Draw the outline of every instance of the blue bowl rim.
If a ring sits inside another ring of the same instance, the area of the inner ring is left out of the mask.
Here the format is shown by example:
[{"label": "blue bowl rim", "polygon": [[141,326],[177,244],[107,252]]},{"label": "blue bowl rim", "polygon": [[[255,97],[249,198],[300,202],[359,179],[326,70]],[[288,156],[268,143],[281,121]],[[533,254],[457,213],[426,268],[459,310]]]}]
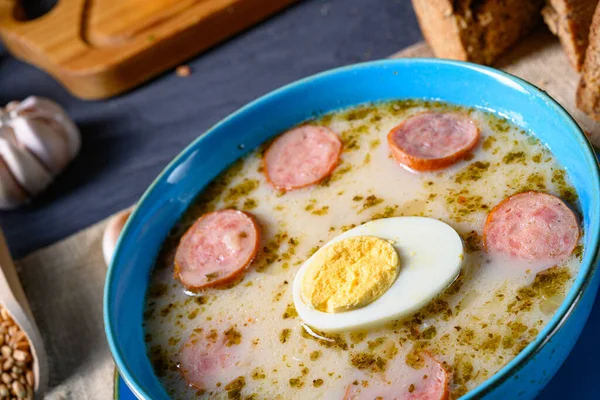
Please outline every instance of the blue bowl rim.
[{"label": "blue bowl rim", "polygon": [[[251,112],[254,107],[263,102],[284,92],[306,84],[313,80],[344,72],[375,67],[408,64],[432,64],[443,65],[470,70],[502,80],[508,79],[519,86],[530,94],[539,98],[550,108],[563,119],[566,129],[579,137],[579,141],[588,157],[588,161],[592,160],[591,180],[595,185],[595,191],[600,195],[600,169],[593,146],[574,119],[559,103],[538,87],[512,74],[490,67],[468,62],[431,58],[406,58],[404,59],[387,59],[354,64],[328,70],[293,82],[270,92],[243,106],[214,125],[193,141],[168,164],[143,194],[126,223],[116,246],[106,277],[103,304],[103,311],[105,331],[110,349],[118,369],[125,382],[138,398],[151,399],[151,395],[134,377],[126,366],[121,352],[116,342],[112,320],[110,291],[117,277],[115,273],[116,265],[114,261],[119,259],[122,248],[121,244],[139,215],[143,215],[146,200],[162,180],[172,172],[182,160],[187,158],[202,141],[232,119],[245,112]],[[583,275],[580,271],[567,295],[559,308],[537,337],[507,364],[480,385],[460,398],[464,400],[475,399],[487,394],[513,376],[550,341],[566,322],[581,300],[596,271],[599,260],[600,234],[596,232],[588,232],[592,237],[592,253],[587,248],[581,266],[586,271]],[[600,201],[596,211],[600,216]]]}]

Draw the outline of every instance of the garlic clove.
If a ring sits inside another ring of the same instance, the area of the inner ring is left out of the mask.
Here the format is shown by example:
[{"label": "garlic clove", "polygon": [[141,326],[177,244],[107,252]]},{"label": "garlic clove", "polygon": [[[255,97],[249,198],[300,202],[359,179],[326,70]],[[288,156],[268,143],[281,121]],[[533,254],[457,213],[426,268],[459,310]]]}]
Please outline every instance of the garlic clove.
[{"label": "garlic clove", "polygon": [[34,195],[40,192],[49,185],[52,180],[52,176],[40,163],[35,157],[25,149],[17,147],[4,138],[0,136],[0,155],[12,173],[16,181],[26,190],[29,195]]},{"label": "garlic clove", "polygon": [[10,110],[10,115],[14,118],[19,116],[33,118],[46,118],[55,120],[63,129],[61,131],[66,135],[67,143],[71,158],[75,157],[79,152],[81,145],[81,137],[77,127],[63,108],[55,102],[51,100],[34,96],[29,96],[17,106]]},{"label": "garlic clove", "polygon": [[17,117],[11,121],[11,126],[17,139],[21,146],[32,152],[53,175],[60,173],[70,162],[72,158],[68,144],[67,139],[64,134],[59,132],[63,129],[53,119],[39,118]]},{"label": "garlic clove", "polygon": [[11,111],[15,109],[19,106],[20,102],[16,100],[13,100],[8,103],[7,103],[5,107],[6,111],[10,112]]},{"label": "garlic clove", "polygon": [[29,196],[24,190],[22,186],[18,183],[12,174],[8,166],[0,156],[0,182],[3,182],[0,186],[0,209],[10,209],[15,208],[29,200]]},{"label": "garlic clove", "polygon": [[115,247],[118,240],[121,232],[131,213],[131,210],[125,210],[111,218],[106,227],[103,236],[102,246],[104,259],[107,266],[110,264]]}]

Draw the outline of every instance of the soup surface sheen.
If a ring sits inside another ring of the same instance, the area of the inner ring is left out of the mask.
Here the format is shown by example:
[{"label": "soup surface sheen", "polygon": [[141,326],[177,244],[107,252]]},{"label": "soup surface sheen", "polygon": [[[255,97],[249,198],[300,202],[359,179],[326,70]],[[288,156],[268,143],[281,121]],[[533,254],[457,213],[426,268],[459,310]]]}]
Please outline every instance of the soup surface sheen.
[{"label": "soup surface sheen", "polygon": [[[166,389],[173,398],[343,399],[350,385],[365,387],[375,382],[400,382],[405,394],[415,389],[413,383],[423,378],[422,355],[425,350],[443,364],[450,375],[451,397],[460,397],[489,378],[531,342],[557,309],[577,272],[583,248],[579,245],[568,260],[558,265],[509,259],[483,252],[481,236],[487,213],[500,201],[517,193],[532,190],[554,194],[576,209],[578,198],[565,173],[548,149],[534,137],[493,114],[440,103],[408,100],[367,105],[330,114],[308,123],[329,127],[341,137],[343,145],[341,160],[331,176],[319,184],[284,193],[274,189],[264,178],[262,158],[265,145],[236,163],[210,185],[191,206],[164,244],[151,277],[145,315],[145,331],[149,357]],[[458,231],[464,241],[467,256],[460,276],[444,293],[414,315],[365,332],[326,334],[312,331],[299,320],[292,301],[292,283],[299,266],[323,244],[348,229],[374,219],[395,216],[425,216],[440,219]],[[240,281],[227,289],[207,289],[198,294],[186,293],[180,282],[173,278],[173,256],[180,237],[202,213],[223,208],[234,208],[252,213],[261,227],[261,250]],[[391,156],[386,137],[389,131],[409,116],[427,110],[466,112],[482,129],[479,144],[467,158],[442,171],[417,174],[406,170]],[[202,391],[189,386],[178,370],[181,347],[193,331],[210,333],[237,354],[240,360]]]}]

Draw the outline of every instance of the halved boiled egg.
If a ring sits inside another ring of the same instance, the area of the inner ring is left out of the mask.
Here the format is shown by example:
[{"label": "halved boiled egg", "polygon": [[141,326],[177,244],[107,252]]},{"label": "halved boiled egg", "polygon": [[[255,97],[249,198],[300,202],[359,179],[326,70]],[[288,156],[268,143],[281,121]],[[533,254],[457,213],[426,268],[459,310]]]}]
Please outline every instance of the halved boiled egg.
[{"label": "halved boiled egg", "polygon": [[437,219],[421,217],[395,217],[371,221],[341,234],[326,244],[308,259],[297,272],[293,285],[293,301],[300,318],[309,326],[325,332],[335,332],[368,328],[414,313],[440,294],[455,280],[461,269],[465,257],[461,238],[453,228]]}]

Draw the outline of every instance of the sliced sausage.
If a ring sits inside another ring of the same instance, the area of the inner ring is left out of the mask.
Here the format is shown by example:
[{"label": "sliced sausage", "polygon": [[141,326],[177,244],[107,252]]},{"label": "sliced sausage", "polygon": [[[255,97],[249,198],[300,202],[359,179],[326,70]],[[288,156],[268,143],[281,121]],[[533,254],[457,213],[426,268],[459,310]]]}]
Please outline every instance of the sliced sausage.
[{"label": "sliced sausage", "polygon": [[249,214],[244,212],[230,209],[226,209],[205,214],[198,219],[188,230],[181,239],[175,255],[175,277],[181,281],[184,286],[191,290],[197,290],[208,287],[219,286],[230,282],[240,275],[254,258],[258,249],[259,239],[259,228],[253,217]]},{"label": "sliced sausage", "polygon": [[445,168],[465,157],[476,145],[480,136],[480,131],[476,124],[465,115],[459,113],[441,112],[425,112],[410,117],[391,130],[388,135],[388,142],[394,157],[402,164],[415,171],[430,171]]},{"label": "sliced sausage", "polygon": [[414,385],[413,390],[404,396],[404,400],[449,400],[449,375],[441,363],[428,353],[423,353],[423,357],[425,358],[425,367],[423,370],[423,376],[419,381],[411,383]]},{"label": "sliced sausage", "polygon": [[264,168],[268,180],[276,189],[287,190],[300,188],[317,183],[329,176],[338,163],[342,147],[339,137],[332,131],[325,127],[310,125],[305,125],[290,130],[278,137],[269,147],[264,156]]},{"label": "sliced sausage", "polygon": [[419,379],[415,381],[409,382],[402,380],[398,380],[394,381],[393,377],[388,376],[380,380],[369,379],[369,384],[365,386],[353,383],[348,386],[343,400],[370,400],[379,398],[387,400],[449,400],[449,375],[441,363],[428,353],[423,351],[422,356],[425,362],[425,366],[418,370]]},{"label": "sliced sausage", "polygon": [[216,330],[198,329],[192,332],[188,339],[183,345],[180,350],[178,367],[180,372],[189,385],[199,390],[212,388],[219,379],[223,376],[223,372],[237,362],[239,357],[237,353],[237,349],[233,347],[227,347],[222,337],[218,334]]},{"label": "sliced sausage", "polygon": [[565,258],[572,253],[578,241],[580,232],[577,218],[573,212],[561,199],[549,194],[531,191],[511,196],[501,202],[488,214],[485,224],[483,234],[484,245],[487,251],[496,252],[531,260],[553,260]]}]

